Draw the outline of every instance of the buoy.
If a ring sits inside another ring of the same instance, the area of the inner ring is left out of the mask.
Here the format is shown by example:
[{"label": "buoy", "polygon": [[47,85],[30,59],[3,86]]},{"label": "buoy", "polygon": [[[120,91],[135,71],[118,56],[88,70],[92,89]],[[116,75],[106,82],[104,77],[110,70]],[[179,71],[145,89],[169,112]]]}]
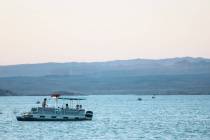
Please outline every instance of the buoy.
[{"label": "buoy", "polygon": [[143,99],[139,98],[138,97],[138,101],[141,101]]}]

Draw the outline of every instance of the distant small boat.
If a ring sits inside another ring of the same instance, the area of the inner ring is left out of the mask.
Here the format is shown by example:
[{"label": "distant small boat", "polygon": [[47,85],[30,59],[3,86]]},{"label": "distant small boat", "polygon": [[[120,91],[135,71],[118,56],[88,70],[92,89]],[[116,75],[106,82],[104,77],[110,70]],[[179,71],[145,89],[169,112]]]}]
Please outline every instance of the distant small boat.
[{"label": "distant small boat", "polygon": [[152,97],[152,99],[155,99],[156,98],[154,94]]},{"label": "distant small boat", "polygon": [[36,104],[40,104],[40,101],[37,101]]},{"label": "distant small boat", "polygon": [[142,101],[142,98],[138,98],[138,101]]}]

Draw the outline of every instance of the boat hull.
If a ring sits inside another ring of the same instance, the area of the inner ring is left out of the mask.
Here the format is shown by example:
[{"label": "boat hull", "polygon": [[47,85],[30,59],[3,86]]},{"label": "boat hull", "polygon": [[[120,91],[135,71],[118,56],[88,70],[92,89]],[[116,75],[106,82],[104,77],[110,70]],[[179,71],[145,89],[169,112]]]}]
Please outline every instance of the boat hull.
[{"label": "boat hull", "polygon": [[20,116],[18,116],[15,118],[19,121],[89,121],[93,119],[91,118],[76,118],[72,119],[72,118],[65,119],[57,118],[53,119],[49,118],[43,118],[45,119],[41,118],[32,118],[34,117],[29,118]]}]

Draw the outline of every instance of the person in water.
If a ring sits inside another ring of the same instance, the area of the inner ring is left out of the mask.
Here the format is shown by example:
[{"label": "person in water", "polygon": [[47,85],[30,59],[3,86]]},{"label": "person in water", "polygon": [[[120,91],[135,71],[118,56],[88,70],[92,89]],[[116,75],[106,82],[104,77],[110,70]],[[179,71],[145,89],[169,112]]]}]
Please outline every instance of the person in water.
[{"label": "person in water", "polygon": [[42,107],[45,108],[47,105],[47,99],[45,97],[44,100],[42,103]]}]

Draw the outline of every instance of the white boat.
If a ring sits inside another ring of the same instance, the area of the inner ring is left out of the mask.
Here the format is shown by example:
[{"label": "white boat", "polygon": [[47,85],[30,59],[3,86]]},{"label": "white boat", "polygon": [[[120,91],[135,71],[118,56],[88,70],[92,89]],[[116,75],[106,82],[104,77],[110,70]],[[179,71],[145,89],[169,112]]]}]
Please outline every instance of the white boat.
[{"label": "white boat", "polygon": [[[22,113],[20,116],[16,116],[17,120],[20,121],[77,121],[92,120],[93,114],[93,112],[91,111],[85,111],[85,109],[83,109],[81,104],[80,103],[81,100],[85,100],[84,99],[78,98],[61,98],[60,95],[56,94],[58,95],[52,95],[51,97],[55,99],[55,106],[53,107],[44,107],[46,106],[39,107],[35,107],[30,110],[32,111]],[[66,104],[66,106],[64,107],[59,107],[58,104],[58,100],[68,101],[71,104]],[[76,102],[76,106],[72,106],[74,105],[74,102]]]}]

